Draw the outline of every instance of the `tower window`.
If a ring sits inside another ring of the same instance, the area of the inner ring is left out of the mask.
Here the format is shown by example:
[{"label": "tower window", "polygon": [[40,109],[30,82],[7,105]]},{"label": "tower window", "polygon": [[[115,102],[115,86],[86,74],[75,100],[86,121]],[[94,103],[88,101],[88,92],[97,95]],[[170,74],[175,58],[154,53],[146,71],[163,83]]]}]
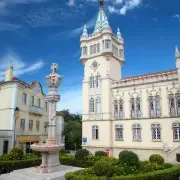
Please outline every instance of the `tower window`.
[{"label": "tower window", "polygon": [[97,46],[97,53],[101,52],[100,51],[100,43],[98,43]]},{"label": "tower window", "polygon": [[100,76],[98,76],[100,75],[96,76],[96,86],[97,88],[100,87]]},{"label": "tower window", "polygon": [[96,100],[96,112],[99,113],[100,113],[101,104],[101,100],[100,97],[97,97]]},{"label": "tower window", "polygon": [[111,40],[106,39],[105,42],[105,49],[110,49],[111,47]]},{"label": "tower window", "polygon": [[94,77],[92,77],[94,76],[90,77],[90,88],[94,88]]},{"label": "tower window", "polygon": [[93,127],[92,125],[92,139],[96,139],[95,140],[99,139],[99,134],[98,129],[99,131],[98,126],[94,125]]},{"label": "tower window", "polygon": [[90,114],[92,112],[94,112],[94,99],[92,97],[89,101],[89,110]]},{"label": "tower window", "polygon": [[87,47],[85,46],[83,47],[82,48],[82,53],[83,57],[85,55],[87,55]]},{"label": "tower window", "polygon": [[119,58],[124,58],[124,51],[121,49],[119,49]]}]

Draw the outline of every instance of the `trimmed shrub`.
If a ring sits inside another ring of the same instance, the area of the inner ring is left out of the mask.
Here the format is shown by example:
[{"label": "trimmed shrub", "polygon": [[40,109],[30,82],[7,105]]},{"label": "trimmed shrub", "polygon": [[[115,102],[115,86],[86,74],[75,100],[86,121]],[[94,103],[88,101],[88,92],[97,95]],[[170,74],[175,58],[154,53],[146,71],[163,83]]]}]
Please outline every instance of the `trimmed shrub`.
[{"label": "trimmed shrub", "polygon": [[0,174],[8,173],[14,170],[26,168],[35,166],[39,166],[41,163],[41,158],[37,158],[35,159],[21,160],[5,161],[0,161]]},{"label": "trimmed shrub", "polygon": [[114,175],[116,169],[114,165],[112,165],[112,163],[110,161],[100,160],[96,162],[92,168],[93,171],[95,175],[100,176],[105,176],[109,177],[113,176],[113,173]]},{"label": "trimmed shrub", "polygon": [[109,178],[111,180],[179,180],[180,172],[180,166],[173,166],[173,167],[168,169],[155,171],[156,172],[151,172],[143,174],[134,175],[122,176],[117,176]]},{"label": "trimmed shrub", "polygon": [[32,151],[32,155],[33,154],[39,157],[42,157],[41,152],[36,151]]},{"label": "trimmed shrub", "polygon": [[32,153],[27,153],[25,154],[24,154],[23,158],[24,160],[29,159],[34,159],[38,158],[38,156]]},{"label": "trimmed shrub", "polygon": [[66,150],[65,149],[61,149],[59,152],[59,154],[67,154]]},{"label": "trimmed shrub", "polygon": [[139,166],[140,162],[138,157],[137,154],[133,153],[135,152],[125,150],[125,151],[120,152],[119,155],[119,159],[121,164],[125,164],[129,166]]},{"label": "trimmed shrub", "polygon": [[164,163],[164,158],[158,154],[153,154],[149,157],[149,161],[153,163],[162,164]]},{"label": "trimmed shrub", "polygon": [[99,157],[106,156],[107,156],[106,152],[102,151],[96,151],[95,154],[95,156],[101,156]]},{"label": "trimmed shrub", "polygon": [[75,159],[82,160],[88,159],[87,158],[89,154],[89,151],[85,149],[81,149],[77,150],[77,151],[75,155]]}]

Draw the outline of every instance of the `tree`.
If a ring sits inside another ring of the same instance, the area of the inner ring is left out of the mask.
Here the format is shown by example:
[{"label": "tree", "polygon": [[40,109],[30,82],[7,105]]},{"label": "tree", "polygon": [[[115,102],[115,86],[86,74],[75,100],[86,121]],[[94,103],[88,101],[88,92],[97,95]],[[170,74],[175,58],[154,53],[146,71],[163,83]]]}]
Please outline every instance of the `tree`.
[{"label": "tree", "polygon": [[79,114],[72,114],[68,111],[70,110],[62,110],[64,111],[60,111],[64,114],[64,127],[65,143],[65,149],[70,150],[75,150],[75,143],[76,145],[76,149],[80,149],[81,148],[82,136],[82,121],[81,123],[82,116]]}]

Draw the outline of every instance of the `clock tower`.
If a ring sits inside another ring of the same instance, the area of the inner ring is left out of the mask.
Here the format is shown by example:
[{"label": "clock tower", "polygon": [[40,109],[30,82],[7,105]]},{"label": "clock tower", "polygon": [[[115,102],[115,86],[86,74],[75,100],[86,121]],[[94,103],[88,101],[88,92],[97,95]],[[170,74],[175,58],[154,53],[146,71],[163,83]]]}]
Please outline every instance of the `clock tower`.
[{"label": "clock tower", "polygon": [[[83,91],[83,114],[82,118],[83,134],[84,139],[88,140],[82,144],[85,148],[91,151],[92,153],[96,151],[97,147],[111,148],[112,135],[111,131],[112,109],[112,105],[111,84],[113,80],[119,80],[121,77],[121,68],[124,61],[124,41],[121,35],[119,28],[117,30],[117,35],[113,34],[112,30],[109,24],[103,4],[104,4],[104,0],[99,0],[100,5],[96,22],[94,30],[92,34],[88,34],[86,24],[84,27],[82,35],[80,39],[81,55],[80,59],[84,66]],[[105,134],[101,134],[103,128],[107,133]]]}]

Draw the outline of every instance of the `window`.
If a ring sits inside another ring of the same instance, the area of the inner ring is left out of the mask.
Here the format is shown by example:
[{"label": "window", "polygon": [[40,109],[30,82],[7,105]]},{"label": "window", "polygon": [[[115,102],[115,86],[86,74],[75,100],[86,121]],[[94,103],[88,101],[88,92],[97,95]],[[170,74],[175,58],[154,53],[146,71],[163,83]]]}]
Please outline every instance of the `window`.
[{"label": "window", "polygon": [[37,102],[37,106],[40,107],[40,99],[38,99]]},{"label": "window", "polygon": [[94,125],[93,127],[92,125],[92,139],[96,139],[95,140],[99,139],[99,137],[98,134],[99,136],[98,132],[99,134],[98,130],[98,126]]},{"label": "window", "polygon": [[173,136],[174,140],[180,140],[180,123],[173,123]]},{"label": "window", "polygon": [[94,76],[90,77],[90,88],[94,88],[94,77],[92,77]]},{"label": "window", "polygon": [[110,49],[111,47],[111,41],[107,39],[106,41],[105,39],[105,49]]},{"label": "window", "polygon": [[176,115],[175,106],[175,99],[173,94],[170,94],[169,97],[170,113],[170,116],[175,116]]},{"label": "window", "polygon": [[114,55],[118,57],[118,48],[116,47],[114,47]]},{"label": "window", "polygon": [[118,101],[116,100],[114,100],[114,118],[117,119],[118,119]]},{"label": "window", "polygon": [[82,53],[83,57],[85,55],[87,55],[87,47],[85,46],[83,47],[82,48]]},{"label": "window", "polygon": [[140,101],[140,97],[136,97],[138,98],[132,98],[130,99],[131,107],[131,117],[134,118],[140,118],[141,116],[141,108]]},{"label": "window", "polygon": [[20,124],[20,131],[24,131],[25,129],[25,119],[21,119]]},{"label": "window", "polygon": [[22,98],[22,103],[25,104],[26,104],[26,102],[27,94],[23,93]]},{"label": "window", "polygon": [[132,128],[133,128],[133,140],[136,141],[140,141],[141,139],[141,128],[140,124],[134,124]]},{"label": "window", "polygon": [[96,53],[96,45],[97,44],[93,45],[93,53]]},{"label": "window", "polygon": [[101,106],[100,108],[101,104],[101,100],[100,97],[97,97],[96,100],[96,112],[99,113],[100,113],[100,110]]},{"label": "window", "polygon": [[123,140],[123,125],[116,125],[115,128],[115,132],[116,140]]},{"label": "window", "polygon": [[32,131],[33,129],[33,120],[29,120],[29,131]]},{"label": "window", "polygon": [[179,117],[180,113],[180,93],[177,93],[176,96],[176,100],[177,114]]},{"label": "window", "polygon": [[121,120],[123,117],[123,100],[121,98],[119,101],[119,116]]},{"label": "window", "polygon": [[161,115],[160,108],[160,96],[158,95],[154,96],[149,96],[149,107],[150,117],[159,117]]},{"label": "window", "polygon": [[94,112],[94,99],[92,97],[89,101],[89,110],[90,112]]},{"label": "window", "polygon": [[100,76],[96,76],[96,87],[98,88],[100,85]]},{"label": "window", "polygon": [[36,131],[39,131],[39,121],[37,119],[36,124]]},{"label": "window", "polygon": [[32,95],[30,98],[30,105],[33,106],[34,104],[34,97]]},{"label": "window", "polygon": [[3,144],[3,154],[7,154],[8,153],[8,149],[9,141],[7,140],[5,140]]},{"label": "window", "polygon": [[48,105],[46,101],[45,104],[45,108],[44,106],[45,110],[46,112],[48,108]]},{"label": "window", "polygon": [[160,140],[161,138],[161,131],[160,124],[153,124],[151,125],[152,129],[152,140]]},{"label": "window", "polygon": [[97,46],[97,53],[100,52],[100,43],[98,43]]},{"label": "window", "polygon": [[121,49],[119,49],[119,58],[124,58],[123,50]]}]

